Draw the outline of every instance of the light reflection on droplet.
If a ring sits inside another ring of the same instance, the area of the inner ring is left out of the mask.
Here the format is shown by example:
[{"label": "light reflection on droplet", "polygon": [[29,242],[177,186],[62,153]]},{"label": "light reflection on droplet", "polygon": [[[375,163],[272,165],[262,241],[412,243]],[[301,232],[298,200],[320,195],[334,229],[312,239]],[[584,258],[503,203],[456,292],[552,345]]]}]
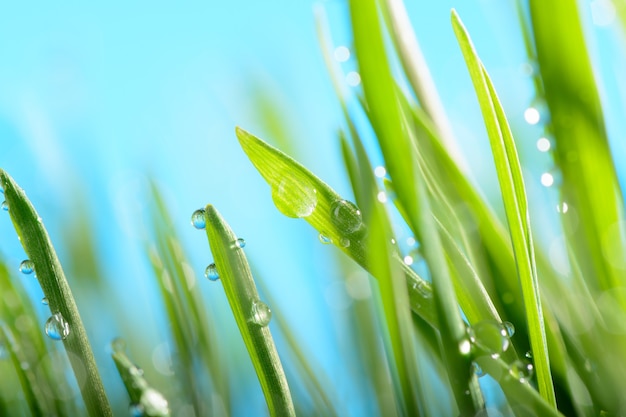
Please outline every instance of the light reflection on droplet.
[{"label": "light reflection on droplet", "polygon": [[554,178],[552,174],[548,172],[546,172],[541,175],[541,184],[546,187],[549,187],[553,185],[554,183]]},{"label": "light reflection on droplet", "polygon": [[410,266],[411,265],[414,263],[414,260],[412,256],[408,255],[404,257],[403,260],[405,264]]},{"label": "light reflection on droplet", "polygon": [[410,247],[415,246],[416,244],[416,239],[414,237],[410,237],[406,239],[406,244]]},{"label": "light reflection on droplet", "polygon": [[557,203],[556,209],[558,213],[567,213],[569,209],[569,207],[567,203],[566,202],[562,202],[558,204]]},{"label": "light reflection on droplet", "polygon": [[537,124],[540,120],[540,114],[538,110],[536,108],[532,107],[528,107],[524,112],[524,118],[526,122],[532,125],[533,125]]},{"label": "light reflection on droplet", "polygon": [[350,50],[345,46],[338,46],[334,51],[333,55],[335,59],[339,62],[346,62],[350,57]]},{"label": "light reflection on droplet", "polygon": [[377,200],[382,203],[386,203],[388,200],[388,198],[386,192],[382,191],[380,191],[377,195]]},{"label": "light reflection on droplet", "polygon": [[551,144],[550,140],[544,137],[540,137],[542,138],[539,138],[536,144],[538,150],[542,152],[548,152],[551,148]]},{"label": "light reflection on droplet", "polygon": [[359,73],[354,71],[352,71],[346,74],[346,81],[349,86],[354,86],[352,87],[358,86],[361,82],[361,78]]},{"label": "light reflection on droplet", "polygon": [[374,170],[375,177],[382,178],[386,175],[386,168],[383,166],[377,166]]}]

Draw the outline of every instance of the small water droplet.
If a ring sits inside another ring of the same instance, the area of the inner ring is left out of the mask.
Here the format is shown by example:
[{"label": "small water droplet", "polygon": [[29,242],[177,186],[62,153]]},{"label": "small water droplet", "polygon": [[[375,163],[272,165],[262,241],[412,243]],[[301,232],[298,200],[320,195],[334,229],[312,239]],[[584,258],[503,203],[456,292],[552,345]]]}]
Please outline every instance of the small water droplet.
[{"label": "small water droplet", "polygon": [[9,206],[7,202],[5,201],[3,201],[0,205],[1,209],[5,211],[8,211],[9,210]]},{"label": "small water droplet", "polygon": [[432,291],[429,291],[426,281],[421,280],[417,280],[412,283],[411,288],[415,291],[419,292],[422,296],[424,298],[431,298],[432,296]]},{"label": "small water droplet", "polygon": [[236,248],[238,248],[240,249],[245,247],[246,245],[246,243],[244,239],[242,238],[238,238],[237,240],[236,238],[235,244]]},{"label": "small water droplet", "polygon": [[363,226],[362,214],[355,204],[346,200],[338,200],[331,204],[331,219],[334,225],[340,233],[347,235],[354,233],[360,230]]},{"label": "small water droplet", "polygon": [[485,375],[485,373],[481,366],[476,362],[472,362],[471,367],[472,374],[473,373],[477,375],[477,377],[481,377]]},{"label": "small water droplet", "polygon": [[43,297],[41,301],[43,305],[48,305],[48,301],[47,297]]},{"label": "small water droplet", "polygon": [[127,345],[125,340],[119,337],[117,337],[110,342],[110,348],[113,353],[121,353],[125,352]]},{"label": "small water droplet", "polygon": [[410,247],[412,247],[416,245],[416,239],[414,237],[410,237],[406,239],[406,244]]},{"label": "small water droplet", "polygon": [[354,87],[358,86],[361,82],[361,78],[359,73],[355,71],[352,71],[346,74],[346,81],[348,85]]},{"label": "small water droplet", "polygon": [[515,333],[515,326],[510,322],[506,321],[502,323],[503,329],[505,330],[505,334],[502,335],[504,336],[508,336],[509,338],[513,336]]},{"label": "small water droplet", "polygon": [[494,320],[484,320],[472,326],[468,329],[468,334],[472,343],[481,349],[492,355],[498,355],[508,349],[510,342],[507,328],[503,325]]},{"label": "small water droplet", "polygon": [[469,340],[467,339],[463,339],[459,344],[459,350],[462,355],[466,355],[470,353],[471,349],[471,344]]},{"label": "small water droplet", "polygon": [[534,372],[534,368],[532,364],[528,363],[518,360],[516,360],[510,365],[509,372],[512,377],[522,382],[528,382],[532,377]]},{"label": "small water droplet", "polygon": [[381,203],[385,203],[388,201],[388,197],[386,192],[384,191],[380,191],[377,195],[377,200]]},{"label": "small water droplet", "polygon": [[272,200],[279,211],[284,215],[291,218],[302,218],[310,216],[316,208],[318,199],[317,190],[308,182],[298,180],[288,176],[283,178],[278,186],[272,188]]},{"label": "small water droplet", "polygon": [[408,255],[403,258],[403,261],[405,264],[410,266],[411,265],[414,263],[414,260],[412,256]]},{"label": "small water droplet", "polygon": [[339,62],[346,62],[350,57],[350,50],[345,46],[338,46],[334,51],[333,55],[335,59]]},{"label": "small water droplet", "polygon": [[45,332],[47,336],[54,340],[62,340],[66,339],[70,332],[70,328],[68,323],[59,311],[48,319],[45,324]]},{"label": "small water droplet", "polygon": [[374,170],[374,175],[379,178],[383,178],[386,174],[386,168],[383,166],[376,166]]},{"label": "small water droplet", "polygon": [[144,375],[144,373],[143,369],[136,365],[132,365],[128,370],[130,375],[134,377],[140,377]]},{"label": "small water droplet", "polygon": [[551,144],[550,140],[545,137],[540,137],[542,138],[539,138],[536,144],[537,149],[541,152],[548,152],[551,148]]},{"label": "small water droplet", "polygon": [[537,124],[540,120],[540,114],[538,110],[536,108],[532,107],[528,107],[524,112],[524,118],[528,124],[534,125]]},{"label": "small water droplet", "polygon": [[34,271],[34,264],[31,260],[27,259],[21,262],[19,267],[19,271],[24,274],[32,274]]},{"label": "small water droplet", "polygon": [[330,244],[332,241],[329,237],[322,233],[321,232],[318,236],[319,239],[322,244]]},{"label": "small water droplet", "polygon": [[194,211],[191,217],[191,224],[197,229],[205,229],[206,225],[205,214],[205,210],[203,209],[199,209],[195,211]]},{"label": "small water droplet", "polygon": [[342,247],[346,248],[350,246],[351,242],[350,239],[346,238],[341,238],[339,243],[341,247]]},{"label": "small water droplet", "polygon": [[219,276],[216,265],[212,263],[206,267],[205,272],[205,277],[212,281],[216,281],[219,280]]},{"label": "small water droplet", "polygon": [[267,326],[271,319],[271,313],[272,315],[270,308],[266,304],[258,300],[253,302],[251,312],[251,317],[253,322],[260,326]]},{"label": "small water droplet", "polygon": [[540,180],[542,185],[546,187],[551,187],[554,183],[555,182],[554,177],[551,173],[547,172],[544,172],[541,176]]},{"label": "small water droplet", "polygon": [[569,210],[569,205],[566,203],[568,202],[560,202],[556,207],[557,212],[563,214],[567,213]]},{"label": "small water droplet", "polygon": [[524,356],[528,359],[531,360],[532,360],[533,356],[532,357],[532,353],[530,350],[526,352]]}]

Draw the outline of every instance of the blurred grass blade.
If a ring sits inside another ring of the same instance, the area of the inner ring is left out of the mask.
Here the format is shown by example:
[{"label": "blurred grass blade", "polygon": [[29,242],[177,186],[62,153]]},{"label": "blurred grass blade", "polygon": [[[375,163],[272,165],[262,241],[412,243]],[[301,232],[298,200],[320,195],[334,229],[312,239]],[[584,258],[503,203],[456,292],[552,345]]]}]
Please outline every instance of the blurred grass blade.
[{"label": "blurred grass blade", "polygon": [[170,413],[168,403],[161,393],[150,387],[143,375],[143,371],[133,363],[129,359],[125,352],[125,342],[119,338],[112,341],[111,346],[112,350],[111,355],[113,360],[125,386],[131,400],[131,414],[149,417],[169,417]]},{"label": "blurred grass blade", "polygon": [[86,380],[81,386],[81,393],[90,416],[112,416],[112,411],[105,392],[102,383],[85,330],[72,294],[52,244],[40,218],[23,191],[6,172],[0,169],[0,184],[3,188],[11,219],[25,252],[34,265],[35,271],[41,287],[48,301],[50,309],[53,315],[60,314],[59,320],[66,322],[69,332],[63,342],[75,373],[86,372]]},{"label": "blurred grass blade", "polygon": [[205,209],[206,232],[217,270],[232,311],[249,354],[255,369],[267,402],[271,416],[295,416],[295,412],[286,378],[268,326],[271,315],[269,308],[260,301],[254,281],[246,258],[243,249],[237,245],[237,237],[216,209],[211,205],[207,205]]},{"label": "blurred grass blade", "polygon": [[[364,239],[358,237],[354,239],[347,238],[340,231],[343,221],[334,220],[331,208],[335,204],[344,201],[333,189],[297,162],[282,152],[272,147],[258,138],[238,127],[236,133],[242,147],[248,157],[272,189],[272,197],[279,210],[290,217],[301,217],[350,257],[367,270],[367,249]],[[408,287],[412,310],[430,324],[437,327],[430,283],[424,280],[408,267],[398,257],[397,261],[403,269]],[[362,215],[351,208],[346,213],[347,217],[360,219]]]},{"label": "blurred grass blade", "polygon": [[452,9],[452,24],[464,57],[477,94],[490,141],[509,225],[526,311],[530,342],[534,357],[539,391],[546,401],[556,408],[556,401],[549,363],[549,359],[534,255],[534,250],[529,221],[529,215],[523,179],[514,141],[507,121],[492,84],[484,68],[475,51],[468,34],[456,12]]}]

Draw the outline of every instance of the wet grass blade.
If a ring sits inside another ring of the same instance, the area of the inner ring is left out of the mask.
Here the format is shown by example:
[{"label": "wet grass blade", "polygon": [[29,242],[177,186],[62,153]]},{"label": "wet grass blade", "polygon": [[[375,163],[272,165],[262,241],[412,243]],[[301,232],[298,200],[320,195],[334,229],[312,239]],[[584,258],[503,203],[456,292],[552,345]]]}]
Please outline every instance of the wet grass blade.
[{"label": "wet grass blade", "polygon": [[230,306],[261,385],[271,416],[296,416],[288,384],[268,326],[271,315],[269,307],[260,300],[245,254],[234,233],[216,209],[211,205],[207,205],[205,209],[206,230],[207,236],[216,267]]},{"label": "wet grass blade", "polygon": [[118,338],[111,343],[112,350],[111,355],[129,395],[131,402],[131,414],[149,417],[169,417],[170,413],[167,400],[157,391],[150,386],[143,375],[143,371],[130,360],[125,352],[125,342]]},{"label": "wet grass blade", "polygon": [[490,141],[509,225],[525,305],[530,342],[535,361],[539,391],[546,401],[556,408],[556,402],[549,363],[549,359],[534,254],[534,247],[530,228],[528,207],[521,169],[514,141],[505,115],[487,73],[475,51],[468,34],[456,12],[452,10],[452,24],[464,57],[477,94]]},{"label": "wet grass blade", "polygon": [[[361,221],[362,213],[348,203],[346,211],[340,210],[341,219],[333,219],[333,212],[331,208],[345,200],[324,182],[292,158],[253,135],[238,127],[236,133],[242,147],[248,157],[272,189],[272,197],[279,211],[288,216],[302,218],[314,227],[327,241],[333,243],[351,258],[367,270],[367,249],[364,239],[358,237],[351,239],[342,233],[346,221],[352,222]],[[430,324],[436,327],[437,323],[430,284],[415,273],[398,257],[397,261],[403,269],[409,292],[411,307],[413,311]]]},{"label": "wet grass blade", "polygon": [[81,393],[90,416],[112,416],[112,411],[105,392],[85,330],[72,294],[53,246],[40,218],[23,191],[4,170],[0,170],[0,184],[3,188],[11,219],[26,254],[33,263],[39,282],[53,314],[60,314],[59,319],[62,333],[66,325],[69,331],[63,342],[75,372],[86,372],[87,376],[85,382],[81,387]]}]

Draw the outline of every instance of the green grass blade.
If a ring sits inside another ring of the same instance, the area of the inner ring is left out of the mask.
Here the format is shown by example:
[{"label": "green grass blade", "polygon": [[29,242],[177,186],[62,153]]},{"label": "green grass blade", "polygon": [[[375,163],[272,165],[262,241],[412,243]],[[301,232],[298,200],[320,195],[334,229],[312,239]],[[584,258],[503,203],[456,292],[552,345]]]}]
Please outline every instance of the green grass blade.
[{"label": "green grass blade", "polygon": [[[366,242],[361,238],[349,239],[340,231],[342,224],[333,219],[331,208],[333,204],[345,200],[328,185],[290,157],[240,128],[237,128],[236,133],[242,148],[256,168],[272,189],[272,196],[278,210],[291,217],[301,217],[351,258],[368,271]],[[403,269],[408,286],[411,306],[414,312],[430,324],[436,327],[437,323],[430,284],[421,278],[398,258],[397,261]],[[362,216],[352,209],[347,215],[353,218]]]},{"label": "green grass blade", "polygon": [[237,244],[237,237],[216,209],[211,205],[207,205],[205,209],[206,229],[207,236],[217,269],[221,281],[232,311],[247,349],[255,369],[266,399],[271,416],[294,416],[295,412],[286,378],[268,326],[271,313],[266,305],[260,301],[257,291],[244,251]]},{"label": "green grass blade", "polygon": [[39,282],[53,314],[60,313],[69,327],[69,333],[63,341],[75,373],[86,372],[87,376],[85,382],[81,387],[81,393],[90,416],[112,416],[112,411],[105,392],[102,383],[85,330],[72,294],[50,239],[40,218],[23,191],[4,170],[0,170],[0,184],[3,188],[11,219],[25,252],[34,265]]},{"label": "green grass blade", "polygon": [[131,400],[132,415],[139,414],[148,417],[169,417],[170,413],[167,400],[157,391],[150,386],[143,375],[143,371],[132,362],[125,353],[125,342],[118,338],[111,343],[112,350],[111,355],[113,360],[125,386]]},{"label": "green grass blade", "polygon": [[490,141],[509,225],[526,311],[530,342],[534,357],[539,391],[548,403],[556,407],[556,402],[552,380],[536,270],[533,242],[528,217],[528,209],[520,165],[512,135],[502,108],[489,78],[475,51],[468,34],[456,12],[452,10],[452,24],[464,57],[477,94]]}]

